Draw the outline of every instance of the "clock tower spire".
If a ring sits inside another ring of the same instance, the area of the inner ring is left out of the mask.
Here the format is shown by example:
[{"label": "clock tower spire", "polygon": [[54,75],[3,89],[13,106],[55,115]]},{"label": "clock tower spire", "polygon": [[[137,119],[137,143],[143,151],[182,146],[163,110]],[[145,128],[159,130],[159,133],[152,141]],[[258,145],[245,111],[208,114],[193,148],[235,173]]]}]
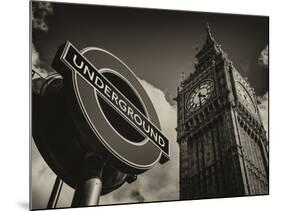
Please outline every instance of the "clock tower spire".
[{"label": "clock tower spire", "polygon": [[254,90],[243,76],[241,76],[219,44],[215,40],[211,33],[210,24],[206,24],[206,30],[207,34],[205,43],[199,52],[195,55],[197,62],[194,67],[195,71],[181,83],[181,87],[178,91],[178,95],[176,99],[178,104],[178,116],[177,139],[180,149],[180,199],[190,199],[247,195],[268,194],[268,158],[266,134],[262,124],[257,105],[256,96]]}]

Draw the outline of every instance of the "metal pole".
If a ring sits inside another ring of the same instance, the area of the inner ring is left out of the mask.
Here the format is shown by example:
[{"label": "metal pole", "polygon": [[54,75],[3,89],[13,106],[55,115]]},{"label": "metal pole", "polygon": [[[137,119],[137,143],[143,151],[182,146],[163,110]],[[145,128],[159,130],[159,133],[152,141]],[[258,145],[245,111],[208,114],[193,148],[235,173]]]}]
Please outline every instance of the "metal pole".
[{"label": "metal pole", "polygon": [[102,174],[105,163],[100,158],[96,156],[91,156],[93,157],[88,157],[85,162],[83,171],[82,172],[82,176],[79,183],[77,184],[72,202],[71,208],[72,207],[76,207],[89,206],[98,205],[101,192],[102,188]]},{"label": "metal pole", "polygon": [[63,183],[63,181],[57,176],[51,193],[47,206],[47,209],[54,208],[56,208],[57,203],[60,195]]}]

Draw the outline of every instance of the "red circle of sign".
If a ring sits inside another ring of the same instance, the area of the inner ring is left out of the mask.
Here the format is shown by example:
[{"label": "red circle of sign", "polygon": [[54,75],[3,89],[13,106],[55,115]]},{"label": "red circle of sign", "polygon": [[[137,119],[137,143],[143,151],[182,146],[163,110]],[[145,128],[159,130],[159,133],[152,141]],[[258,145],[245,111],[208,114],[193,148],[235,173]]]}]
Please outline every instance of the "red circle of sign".
[{"label": "red circle of sign", "polygon": [[[102,144],[116,159],[122,166],[128,167],[130,173],[132,170],[143,171],[150,169],[153,165],[159,161],[162,152],[157,146],[146,138],[145,140],[139,143],[135,143],[129,140],[127,140],[116,131],[107,120],[105,117],[97,99],[97,90],[87,83],[80,75],[73,71],[72,75],[75,94],[84,117],[91,128],[93,137],[96,137]],[[148,118],[156,127],[160,128],[160,124],[155,109],[146,92],[135,75],[125,63],[116,56],[105,50],[93,47],[82,49],[81,53],[96,67],[101,74],[104,71],[110,71],[121,76],[126,82],[135,92],[145,109]],[[84,138],[83,142],[93,150],[97,150],[96,142]]]}]

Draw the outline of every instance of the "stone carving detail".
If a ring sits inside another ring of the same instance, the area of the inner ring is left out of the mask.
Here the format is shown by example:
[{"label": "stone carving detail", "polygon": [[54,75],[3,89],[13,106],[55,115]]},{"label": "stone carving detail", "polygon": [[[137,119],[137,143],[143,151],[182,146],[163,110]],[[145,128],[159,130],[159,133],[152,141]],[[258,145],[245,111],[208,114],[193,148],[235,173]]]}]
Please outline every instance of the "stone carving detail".
[{"label": "stone carving detail", "polygon": [[[180,148],[180,199],[189,199],[261,194],[268,194],[268,162],[267,143],[265,131],[257,115],[253,115],[245,106],[237,96],[236,81],[239,81],[244,86],[251,97],[255,98],[255,92],[250,86],[246,79],[241,76],[220,46],[215,40],[211,33],[210,26],[206,26],[207,35],[205,43],[196,56],[198,62],[195,65],[195,71],[181,83],[181,88],[176,99],[178,103],[178,117],[177,138]],[[188,113],[185,108],[185,96],[189,96],[189,92],[199,83],[207,79],[214,80],[214,95],[198,109]]]}]

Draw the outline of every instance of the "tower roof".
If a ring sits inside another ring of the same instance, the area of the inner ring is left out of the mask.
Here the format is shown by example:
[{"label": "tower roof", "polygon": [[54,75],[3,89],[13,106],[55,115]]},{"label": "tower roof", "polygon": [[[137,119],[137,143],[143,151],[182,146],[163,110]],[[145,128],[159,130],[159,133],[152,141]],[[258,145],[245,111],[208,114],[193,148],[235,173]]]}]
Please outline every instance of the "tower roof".
[{"label": "tower roof", "polygon": [[208,22],[207,22],[205,27],[206,33],[206,38],[205,42],[203,46],[196,55],[196,57],[198,60],[210,49],[214,49],[219,53],[220,53],[225,57],[227,57],[227,54],[222,50],[221,45],[217,43],[212,34],[211,28]]},{"label": "tower roof", "polygon": [[210,61],[210,57],[214,58],[213,59],[217,56],[221,57],[224,60],[228,62],[229,62],[229,59],[227,58],[227,54],[223,51],[221,47],[216,41],[213,35],[212,34],[211,28],[209,24],[210,23],[206,23],[205,29],[206,33],[206,37],[205,42],[201,48],[197,53],[195,56],[197,60],[197,63],[194,64],[195,70],[196,71],[192,72],[187,78],[180,83],[183,85],[187,83],[199,74],[203,69],[201,68],[203,63]]}]

